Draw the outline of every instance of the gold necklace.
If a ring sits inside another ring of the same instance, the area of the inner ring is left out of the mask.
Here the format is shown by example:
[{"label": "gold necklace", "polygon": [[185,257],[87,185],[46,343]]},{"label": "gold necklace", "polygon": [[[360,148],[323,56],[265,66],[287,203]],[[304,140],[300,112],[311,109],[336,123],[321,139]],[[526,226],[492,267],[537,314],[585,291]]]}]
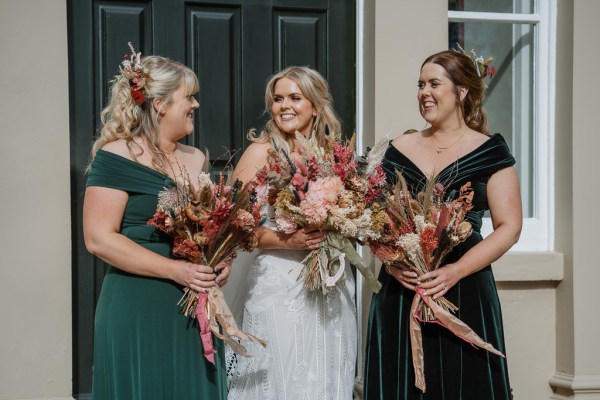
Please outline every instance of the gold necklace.
[{"label": "gold necklace", "polygon": [[177,153],[178,148],[177,145],[176,146],[172,151],[168,151],[160,149],[160,146],[159,149],[163,154],[169,164],[173,164],[175,162],[171,159],[174,158],[177,163],[179,163],[179,160],[176,153]]},{"label": "gold necklace", "polygon": [[468,129],[466,129],[456,141],[449,145],[445,147],[439,146],[436,142],[432,135],[431,138],[435,147],[435,150],[438,155],[442,152],[452,147],[458,143],[466,134],[468,131]]},{"label": "gold necklace", "polygon": [[[179,158],[177,156],[177,147],[171,152],[162,151],[167,164],[164,166],[166,175],[170,176],[175,180],[177,176],[175,169],[176,166],[179,173],[179,176],[183,176],[183,171],[185,168],[180,162]],[[172,175],[172,177],[168,172],[169,169]]]}]

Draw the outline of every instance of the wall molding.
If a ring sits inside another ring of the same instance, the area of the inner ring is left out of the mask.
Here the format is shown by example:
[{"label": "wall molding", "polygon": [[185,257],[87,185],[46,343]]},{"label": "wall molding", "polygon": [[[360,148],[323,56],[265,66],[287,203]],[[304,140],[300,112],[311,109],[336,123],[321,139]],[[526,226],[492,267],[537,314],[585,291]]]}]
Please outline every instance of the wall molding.
[{"label": "wall molding", "polygon": [[554,393],[551,398],[556,400],[571,399],[578,399],[577,395],[586,395],[595,394],[600,394],[600,375],[580,375],[561,372],[555,372],[551,379],[549,381],[549,385],[551,386]]},{"label": "wall molding", "polygon": [[492,264],[495,278],[497,282],[520,282],[535,281],[542,282],[546,281],[555,282],[561,282],[564,276],[564,254],[552,251],[542,251],[540,252],[509,252],[504,255],[498,260]]}]

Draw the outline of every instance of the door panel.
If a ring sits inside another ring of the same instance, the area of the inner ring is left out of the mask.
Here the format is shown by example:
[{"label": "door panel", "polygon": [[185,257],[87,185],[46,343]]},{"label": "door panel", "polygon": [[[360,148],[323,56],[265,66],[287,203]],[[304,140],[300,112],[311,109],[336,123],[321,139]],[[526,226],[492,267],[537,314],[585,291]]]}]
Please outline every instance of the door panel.
[{"label": "door panel", "polygon": [[194,133],[183,140],[188,144],[208,150],[215,169],[221,170],[229,158],[225,150],[238,151],[236,158],[247,144],[246,134],[250,128],[261,128],[266,120],[264,112],[264,92],[266,83],[272,74],[290,65],[305,65],[317,69],[329,82],[337,111],[343,121],[343,131],[348,136],[354,131],[355,83],[354,0],[115,0],[68,0],[70,89],[73,309],[73,393],[76,398],[85,398],[91,392],[91,379],[94,312],[106,265],[85,250],[81,225],[83,197],[90,148],[100,124],[100,113],[107,101],[110,82],[117,73],[124,54],[130,53],[126,42],[132,42],[136,49],[144,54],[158,54],[183,62],[195,71],[200,80],[199,109],[196,113]]},{"label": "door panel", "polygon": [[225,154],[228,149],[241,148],[242,140],[239,133],[242,129],[240,117],[242,105],[241,100],[242,79],[241,66],[241,7],[210,7],[195,5],[186,10],[190,22],[188,30],[189,44],[187,51],[188,65],[197,73],[200,83],[199,101],[201,109],[199,118],[195,121],[196,127],[190,144],[203,148],[208,148],[212,159],[223,155],[223,158],[216,161],[215,167],[222,167],[229,157]]},{"label": "door panel", "polygon": [[326,48],[327,28],[327,11],[320,11],[310,12],[306,11],[276,10],[273,14],[273,25],[275,29],[274,36],[275,70],[279,70],[292,65],[304,65],[319,71],[322,75],[327,76]]}]

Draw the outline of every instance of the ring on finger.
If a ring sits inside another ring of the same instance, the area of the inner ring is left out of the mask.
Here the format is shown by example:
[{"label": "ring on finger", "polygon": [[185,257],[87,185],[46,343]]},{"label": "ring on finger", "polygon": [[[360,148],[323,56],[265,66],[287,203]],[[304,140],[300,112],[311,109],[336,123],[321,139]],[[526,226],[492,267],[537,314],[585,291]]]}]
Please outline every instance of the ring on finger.
[{"label": "ring on finger", "polygon": [[445,284],[443,283],[441,283],[442,289],[442,290],[446,290],[447,288]]}]

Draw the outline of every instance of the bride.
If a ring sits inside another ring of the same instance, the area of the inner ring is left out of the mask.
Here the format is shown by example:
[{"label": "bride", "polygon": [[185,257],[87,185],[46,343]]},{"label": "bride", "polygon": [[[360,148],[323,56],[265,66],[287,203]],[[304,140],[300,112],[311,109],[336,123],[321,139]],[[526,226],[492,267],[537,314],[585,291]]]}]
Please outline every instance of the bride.
[{"label": "bride", "polygon": [[[242,291],[234,290],[239,299],[243,291],[243,330],[268,341],[267,349],[250,344],[251,358],[238,357],[230,378],[229,400],[246,399],[298,399],[345,400],[352,399],[357,347],[357,326],[354,296],[354,278],[347,264],[344,278],[338,282],[336,289],[325,295],[318,291],[308,292],[297,278],[304,266],[300,263],[310,250],[318,248],[325,236],[321,231],[301,230],[289,235],[278,230],[268,205],[264,210],[268,221],[258,231],[259,248],[249,265],[238,265],[237,269],[247,269],[247,277],[242,284],[246,286]],[[329,130],[340,133],[340,124],[332,108],[332,99],[326,82],[318,72],[305,67],[290,67],[273,76],[266,87],[266,109],[271,117],[261,134],[250,133],[249,139],[253,142],[243,154],[234,172],[234,177],[248,183],[266,163],[269,150],[285,151],[293,156],[295,147],[294,138],[297,131],[308,137],[313,134],[321,142]]]}]

